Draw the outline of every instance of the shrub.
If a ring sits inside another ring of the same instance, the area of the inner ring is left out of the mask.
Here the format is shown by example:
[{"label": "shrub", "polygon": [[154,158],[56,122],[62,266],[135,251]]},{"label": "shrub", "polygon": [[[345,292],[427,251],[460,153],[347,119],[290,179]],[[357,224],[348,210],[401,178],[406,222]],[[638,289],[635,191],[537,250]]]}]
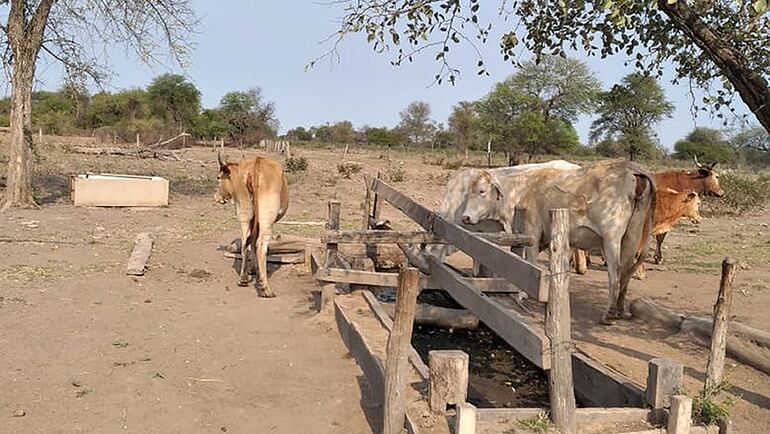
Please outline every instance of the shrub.
[{"label": "shrub", "polygon": [[445,160],[445,156],[441,155],[436,155],[426,154],[422,156],[422,162],[429,165],[440,166],[444,164]]},{"label": "shrub", "polygon": [[303,171],[307,171],[308,163],[307,158],[303,156],[297,157],[291,157],[286,160],[286,171],[290,173],[294,173]]},{"label": "shrub", "polygon": [[403,162],[400,162],[396,165],[388,165],[386,172],[387,177],[389,181],[395,183],[402,182],[406,179],[405,172],[403,166]]},{"label": "shrub", "polygon": [[454,170],[458,169],[462,167],[465,161],[461,158],[456,158],[458,159],[451,160],[447,160],[443,165],[444,168],[448,170]]},{"label": "shrub", "polygon": [[715,198],[707,197],[706,202],[711,213],[716,214],[729,214],[738,215],[750,212],[760,211],[765,208],[770,197],[770,175],[764,174],[757,176],[746,175],[735,172],[720,175],[720,184],[725,193],[723,197],[719,198]]},{"label": "shrub", "polygon": [[541,412],[539,415],[531,419],[523,420],[518,423],[528,430],[538,433],[543,433],[548,432],[551,426],[551,422],[549,416],[546,412]]},{"label": "shrub", "polygon": [[358,163],[352,162],[345,162],[347,163],[342,163],[337,166],[338,173],[340,173],[343,177],[347,179],[351,179],[352,175],[358,173],[362,170],[362,165]]},{"label": "shrub", "polygon": [[707,426],[716,424],[721,421],[725,421],[729,419],[731,409],[734,403],[733,399],[729,397],[721,401],[716,400],[716,395],[730,387],[730,383],[723,379],[720,383],[705,388],[699,392],[697,396],[693,397],[692,408],[692,419],[695,424]]}]

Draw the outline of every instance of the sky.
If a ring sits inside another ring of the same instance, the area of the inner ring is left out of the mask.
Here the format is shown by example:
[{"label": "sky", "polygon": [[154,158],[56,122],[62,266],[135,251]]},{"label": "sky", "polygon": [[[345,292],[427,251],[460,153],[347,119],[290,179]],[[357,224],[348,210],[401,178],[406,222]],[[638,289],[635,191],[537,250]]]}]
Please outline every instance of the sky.
[{"label": "sky", "polygon": [[[120,47],[108,47],[102,55],[115,72],[106,89],[115,90],[147,86],[154,76],[168,72],[182,73],[199,88],[204,107],[216,107],[224,93],[260,86],[265,97],[276,104],[282,132],[297,126],[310,126],[350,119],[355,126],[396,126],[400,113],[411,101],[422,100],[430,103],[433,119],[444,125],[454,103],[465,100],[476,100],[488,93],[495,84],[516,71],[511,64],[503,62],[495,37],[480,48],[490,76],[477,76],[475,67],[478,59],[470,47],[454,49],[450,60],[464,72],[455,86],[431,83],[440,66],[434,59],[435,53],[427,53],[400,67],[391,66],[392,54],[376,54],[366,42],[364,35],[350,35],[339,45],[339,63],[323,61],[306,71],[304,66],[331,48],[322,42],[338,29],[337,19],[343,14],[339,7],[308,0],[257,1],[249,0],[230,0],[226,3],[208,0],[194,0],[194,6],[202,20],[188,68],[184,69],[173,65],[144,65]],[[721,120],[704,113],[695,119],[690,111],[691,99],[687,85],[674,86],[669,83],[671,75],[667,73],[663,85],[668,97],[677,107],[674,116],[655,127],[661,143],[668,149],[696,126],[721,127]],[[601,59],[576,53],[574,57],[586,62],[607,89],[634,69],[624,66],[624,58]],[[37,89],[55,89],[61,84],[61,70],[54,64],[40,64]],[[587,143],[591,116],[582,116],[575,125],[583,143]],[[494,34],[499,34],[512,24],[495,17],[496,8],[488,7]],[[735,106],[745,113],[745,108],[739,100]]]}]

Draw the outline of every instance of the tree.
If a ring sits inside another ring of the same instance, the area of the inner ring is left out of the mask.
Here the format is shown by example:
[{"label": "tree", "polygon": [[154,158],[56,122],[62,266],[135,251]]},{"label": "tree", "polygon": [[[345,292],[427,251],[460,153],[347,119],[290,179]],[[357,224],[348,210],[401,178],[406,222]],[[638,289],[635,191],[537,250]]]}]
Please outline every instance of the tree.
[{"label": "tree", "polygon": [[709,163],[727,163],[732,161],[734,157],[734,150],[730,147],[729,143],[725,140],[721,131],[708,128],[700,127],[695,129],[687,135],[685,139],[676,142],[674,148],[676,158],[686,160],[696,157],[702,161]]},{"label": "tree", "polygon": [[614,85],[612,89],[601,96],[601,102],[597,111],[599,116],[591,125],[590,138],[592,143],[596,143],[602,140],[608,140],[620,142],[631,160],[635,160],[639,156],[655,157],[658,153],[657,140],[651,126],[671,116],[675,107],[666,98],[662,89],[656,80],[651,76],[639,73],[633,73],[625,76],[621,83]]},{"label": "tree", "polygon": [[194,84],[181,75],[167,73],[154,78],[146,91],[152,112],[156,116],[167,122],[171,122],[178,128],[191,129],[200,111],[201,105],[201,94]]},{"label": "tree", "polygon": [[270,137],[275,135],[279,125],[275,113],[275,103],[264,100],[261,88],[257,87],[244,91],[236,91],[225,94],[220,103],[220,109],[223,119],[228,127],[228,134],[242,146],[245,140],[250,136],[253,140],[257,141],[264,137]]},{"label": "tree", "polygon": [[524,152],[530,157],[543,153],[557,153],[573,149],[578,145],[577,135],[571,124],[582,113],[590,113],[595,106],[597,95],[601,89],[598,80],[585,64],[573,59],[546,57],[541,63],[527,62],[513,75],[497,85],[489,94],[476,105],[480,124],[497,148],[514,154],[516,161]]},{"label": "tree", "polygon": [[[770,17],[767,0],[733,0],[691,1],[677,0],[625,1],[499,0],[497,7],[501,21],[516,16],[514,29],[501,35],[499,42],[504,59],[517,62],[521,44],[537,56],[552,54],[564,55],[567,50],[582,50],[588,55],[608,56],[622,53],[642,71],[659,73],[670,61],[675,67],[675,81],[686,79],[707,90],[715,83],[723,87],[705,101],[717,109],[731,102],[735,90],[766,131],[770,132],[770,45],[766,42],[770,29]],[[440,0],[428,2],[409,0],[401,2],[371,0],[341,1],[344,14],[335,44],[328,54],[334,55],[340,40],[347,34],[364,33],[377,52],[398,48],[393,63],[399,65],[425,50],[434,50],[441,65],[436,78],[439,83],[444,77],[454,83],[460,71],[449,62],[450,48],[462,43],[487,42],[491,25],[481,21],[481,0]],[[479,53],[478,73],[486,73],[484,61]]]},{"label": "tree", "polygon": [[468,149],[473,148],[479,144],[481,131],[479,127],[479,121],[478,116],[474,108],[474,102],[462,101],[453,107],[452,112],[448,119],[448,131],[452,137],[451,141],[455,144],[459,152],[464,152]]},{"label": "tree", "polygon": [[370,127],[365,129],[366,138],[368,143],[371,145],[382,146],[386,146],[390,147],[396,144],[396,139],[394,135],[388,128],[384,127],[378,128],[374,127]]},{"label": "tree", "polygon": [[763,152],[770,153],[770,133],[766,132],[759,126],[754,126],[744,129],[733,136],[730,141],[734,149],[738,150],[743,149],[749,149]]},{"label": "tree", "polygon": [[406,108],[399,113],[401,120],[398,127],[408,140],[409,144],[417,146],[423,146],[427,143],[431,142],[430,139],[436,128],[435,124],[430,118],[431,112],[429,104],[423,101],[416,101],[409,104]]},{"label": "tree", "polygon": [[312,141],[313,137],[312,131],[307,131],[303,126],[299,126],[287,131],[286,137],[291,140]]},{"label": "tree", "polygon": [[228,127],[223,117],[221,110],[217,109],[204,109],[196,118],[192,132],[196,136],[210,139],[213,138],[223,138],[227,133],[227,129]]},{"label": "tree", "polygon": [[355,130],[354,130],[352,122],[346,120],[344,121],[340,121],[330,126],[329,132],[331,136],[332,141],[336,143],[353,143],[356,138]]},{"label": "tree", "polygon": [[88,48],[91,43],[118,43],[135,52],[142,61],[154,61],[161,47],[165,46],[179,63],[183,64],[190,47],[190,34],[199,22],[191,8],[189,0],[159,0],[148,2],[117,0],[106,2],[91,0],[7,0],[0,2],[0,7],[8,7],[4,14],[7,18],[5,25],[0,25],[0,41],[4,46],[3,63],[10,78],[11,92],[9,161],[3,210],[13,207],[35,207],[32,191],[32,169],[31,98],[38,56],[41,52],[46,56],[61,63],[68,78],[76,82],[90,78],[102,83],[106,70]]}]

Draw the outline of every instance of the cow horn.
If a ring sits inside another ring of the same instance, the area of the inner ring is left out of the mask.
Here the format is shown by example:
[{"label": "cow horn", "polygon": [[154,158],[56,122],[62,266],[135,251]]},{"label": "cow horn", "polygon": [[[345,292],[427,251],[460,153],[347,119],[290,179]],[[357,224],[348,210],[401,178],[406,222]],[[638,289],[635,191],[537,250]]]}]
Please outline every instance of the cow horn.
[{"label": "cow horn", "polygon": [[715,162],[710,165],[710,169],[712,169],[713,171],[713,169],[718,163],[719,162]]},{"label": "cow horn", "polygon": [[224,164],[222,160],[221,152],[218,152],[218,163],[220,167],[224,166]]},{"label": "cow horn", "polygon": [[694,162],[696,166],[696,167],[701,168],[703,167],[702,164],[699,163],[697,159],[697,155],[694,155]]}]

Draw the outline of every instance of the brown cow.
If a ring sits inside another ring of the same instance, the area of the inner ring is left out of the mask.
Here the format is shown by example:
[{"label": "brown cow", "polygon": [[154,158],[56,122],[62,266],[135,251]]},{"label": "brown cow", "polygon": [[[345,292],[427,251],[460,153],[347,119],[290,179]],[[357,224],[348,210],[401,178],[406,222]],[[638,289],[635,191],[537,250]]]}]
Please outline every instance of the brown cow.
[{"label": "brown cow", "polygon": [[[710,164],[700,164],[695,156],[694,160],[696,167],[694,171],[677,171],[677,170],[661,172],[655,174],[655,180],[658,191],[664,190],[668,188],[678,191],[693,191],[701,195],[709,195],[719,197],[724,196],[724,192],[719,183],[719,175],[714,169],[716,163]],[[656,264],[662,262],[662,257],[661,246],[669,230],[656,234],[656,246],[654,260]]]},{"label": "brown cow", "polygon": [[[699,209],[701,201],[698,193],[691,190],[680,192],[669,188],[657,190],[655,214],[652,235],[656,236],[667,233],[682,219],[689,219],[694,223],[700,223],[701,219]],[[635,273],[636,278],[643,279],[645,275],[643,263],[640,263]],[[656,249],[656,256],[660,254]]]},{"label": "brown cow", "polygon": [[241,228],[241,266],[239,286],[247,286],[249,281],[248,272],[248,265],[255,252],[258,265],[258,289],[263,297],[276,297],[269,285],[267,277],[267,252],[273,224],[281,219],[287,210],[289,202],[288,187],[281,164],[262,157],[235,162],[222,163],[221,154],[218,159],[220,167],[218,177],[218,188],[215,194],[215,200],[223,204],[232,199]]}]

